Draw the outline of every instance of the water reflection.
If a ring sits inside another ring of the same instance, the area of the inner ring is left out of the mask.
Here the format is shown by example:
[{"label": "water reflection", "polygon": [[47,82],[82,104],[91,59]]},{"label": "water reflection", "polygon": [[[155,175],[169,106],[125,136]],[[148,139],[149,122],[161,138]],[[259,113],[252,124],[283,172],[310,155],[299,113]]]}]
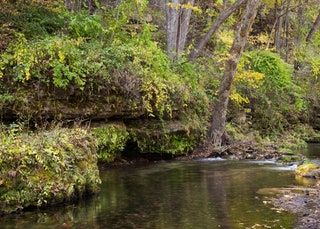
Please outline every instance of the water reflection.
[{"label": "water reflection", "polygon": [[256,193],[260,188],[279,187],[296,184],[293,172],[264,169],[277,166],[272,163],[256,163],[238,162],[218,160],[218,161],[205,160],[203,161],[162,163],[135,167],[108,170],[101,173],[103,182],[102,190],[99,195],[74,205],[60,206],[56,209],[27,212],[20,215],[10,215],[1,219],[1,228],[95,228],[99,229],[106,228],[199,228],[250,228],[258,224],[273,228],[293,228],[294,222],[294,216],[284,213],[276,213],[263,203],[264,197]]},{"label": "water reflection", "polygon": [[215,203],[215,208],[217,219],[217,226],[220,227],[227,229],[231,228],[230,216],[228,206],[227,199],[227,195],[226,184],[224,176],[225,172],[223,171],[206,171],[206,179],[208,192],[210,200],[209,201],[213,203]]},{"label": "water reflection", "polygon": [[305,152],[305,154],[306,154],[308,158],[313,159],[319,159],[320,157],[320,144],[318,143],[309,143]]}]

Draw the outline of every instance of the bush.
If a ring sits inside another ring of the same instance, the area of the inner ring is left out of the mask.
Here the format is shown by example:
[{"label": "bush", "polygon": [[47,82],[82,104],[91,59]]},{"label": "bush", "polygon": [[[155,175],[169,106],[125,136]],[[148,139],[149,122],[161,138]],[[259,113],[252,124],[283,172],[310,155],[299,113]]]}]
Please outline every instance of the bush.
[{"label": "bush", "polygon": [[90,42],[86,42],[82,39],[70,39],[62,37],[46,37],[39,40],[28,42],[22,34],[16,43],[12,44],[8,49],[6,53],[2,54],[0,58],[0,76],[15,82],[20,82],[24,83],[30,80],[35,80],[41,83],[47,84],[48,86],[52,84],[56,87],[65,89],[70,84],[75,85],[81,89],[85,86],[89,77],[94,76],[97,78],[109,78],[108,70],[109,64],[108,51],[103,49],[100,43],[94,41]]},{"label": "bush", "polygon": [[307,107],[307,102],[303,98],[303,89],[297,85],[295,83],[292,79],[292,67],[287,64],[276,54],[269,51],[254,51],[250,52],[246,52],[242,57],[239,66],[238,74],[235,80],[235,89],[239,96],[235,97],[234,101],[240,104],[241,109],[246,111],[254,127],[262,133],[268,135],[278,131],[283,131],[289,126],[290,122],[294,123],[298,122],[300,115]]},{"label": "bush", "polygon": [[21,132],[20,125],[11,125],[11,129],[2,127],[0,134],[0,204],[0,213],[10,212],[30,206],[43,206],[53,204],[60,203],[82,197],[83,195],[98,192],[100,183],[99,172],[97,167],[96,146],[95,140],[84,130],[78,128],[72,129],[56,128],[46,131],[41,131],[37,133],[25,132]]},{"label": "bush", "polygon": [[68,32],[69,35],[73,38],[80,38],[80,37],[88,39],[94,39],[101,38],[105,35],[105,30],[102,25],[102,20],[101,15],[97,14],[93,14],[91,15],[86,11],[81,11],[71,16],[70,21],[67,28]]},{"label": "bush", "polygon": [[62,30],[65,24],[67,13],[66,9],[64,8],[64,4],[58,1],[48,1],[44,3],[44,1],[40,2],[32,1],[18,1],[18,3],[11,3],[9,2],[1,4],[0,16],[0,20],[5,23],[9,24],[18,32],[24,34],[27,38],[49,36],[47,35],[52,35]]},{"label": "bush", "polygon": [[95,137],[97,141],[98,153],[98,158],[100,162],[112,162],[116,159],[121,157],[121,152],[123,151],[127,141],[129,134],[126,130],[124,126],[118,125],[108,125],[110,126],[105,126],[92,129],[92,133],[94,137]]}]

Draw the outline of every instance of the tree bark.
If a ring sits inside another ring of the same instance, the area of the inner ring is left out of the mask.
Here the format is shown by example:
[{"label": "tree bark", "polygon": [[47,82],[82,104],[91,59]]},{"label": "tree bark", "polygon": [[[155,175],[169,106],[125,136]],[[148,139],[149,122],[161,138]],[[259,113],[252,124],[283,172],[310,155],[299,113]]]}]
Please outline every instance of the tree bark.
[{"label": "tree bark", "polygon": [[234,77],[236,73],[237,66],[245,45],[252,25],[257,13],[257,10],[262,0],[248,0],[244,14],[239,28],[236,32],[234,41],[229,53],[229,57],[225,64],[225,67],[222,81],[220,84],[218,94],[218,102],[215,104],[211,126],[209,130],[208,137],[208,143],[212,143],[216,147],[221,146],[222,142],[222,137],[225,131],[225,127],[227,110],[231,88]]},{"label": "tree bark", "polygon": [[289,12],[290,8],[291,0],[287,0],[287,3],[285,15],[285,21],[284,25],[285,31],[285,46],[286,50],[285,55],[285,61],[288,62],[289,50],[289,26],[290,28],[289,23],[290,23],[289,20]]},{"label": "tree bark", "polygon": [[320,11],[309,33],[306,39],[306,40],[307,45],[310,44],[311,40],[312,40],[315,33],[318,28],[319,28],[320,24]]},{"label": "tree bark", "polygon": [[302,30],[304,22],[305,21],[304,16],[305,8],[302,2],[302,0],[299,0],[297,13],[298,23],[297,28],[298,32],[296,34],[295,41],[295,45],[297,49],[300,49],[301,47],[302,39],[303,35]]},{"label": "tree bark", "polygon": [[225,21],[228,17],[242,5],[246,0],[237,0],[232,6],[222,12],[211,27],[204,37],[201,38],[201,39],[198,43],[193,51],[191,52],[190,57],[191,60],[195,60],[199,55],[201,51],[208,42],[213,34],[214,34]]},{"label": "tree bark", "polygon": [[279,7],[278,0],[276,0],[275,5],[275,12],[278,24],[277,25],[275,33],[274,44],[275,47],[277,52],[281,55],[282,42],[281,41],[281,35],[283,24],[283,15],[284,15],[283,11],[282,0]]},{"label": "tree bark", "polygon": [[167,19],[166,28],[166,34],[167,52],[169,56],[173,59],[178,59],[182,51],[184,50],[187,36],[189,30],[189,26],[192,9],[187,9],[180,6],[189,3],[193,6],[194,4],[194,0],[187,1],[185,0],[172,0],[171,2],[174,6],[168,6],[168,1],[166,1],[166,21]]},{"label": "tree bark", "polygon": [[[305,10],[305,7],[301,0],[299,0],[298,4],[297,17],[298,21],[297,28],[297,32],[295,38],[295,49],[299,51],[300,53],[303,38],[303,34],[302,29],[305,22],[304,14]],[[299,60],[295,59],[294,62],[294,69],[297,70],[301,69],[301,62],[300,64]]]}]

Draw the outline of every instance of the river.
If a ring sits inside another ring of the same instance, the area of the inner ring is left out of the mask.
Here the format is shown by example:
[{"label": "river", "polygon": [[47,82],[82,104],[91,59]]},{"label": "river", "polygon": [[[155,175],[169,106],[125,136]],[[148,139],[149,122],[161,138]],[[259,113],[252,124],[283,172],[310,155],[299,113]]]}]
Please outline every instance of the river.
[{"label": "river", "polygon": [[[180,228],[187,229],[191,228],[200,229],[208,228],[212,229],[219,228],[229,229],[246,228],[293,228],[296,221],[296,216],[289,213],[273,209],[268,200],[271,197],[259,194],[258,190],[266,188],[286,187],[294,185],[306,185],[305,183],[295,179],[293,167],[285,167],[270,161],[238,161],[215,159],[205,159],[207,160],[161,162],[143,165],[109,169],[101,172],[102,184],[100,194],[74,204],[62,205],[52,208],[26,211],[22,213],[9,215],[1,218],[0,228],[14,228],[18,229],[35,228],[77,228],[81,229],[94,228],[98,229],[113,228],[152,228],[167,229]],[[319,145],[309,145],[312,159],[319,158]]]}]

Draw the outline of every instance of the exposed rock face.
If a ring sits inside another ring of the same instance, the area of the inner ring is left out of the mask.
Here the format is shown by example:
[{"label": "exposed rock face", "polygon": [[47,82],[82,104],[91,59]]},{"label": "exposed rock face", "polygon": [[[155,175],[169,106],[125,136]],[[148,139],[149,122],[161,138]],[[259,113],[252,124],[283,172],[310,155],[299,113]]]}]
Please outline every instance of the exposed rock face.
[{"label": "exposed rock face", "polygon": [[112,90],[107,87],[102,87],[99,91],[95,90],[93,91],[76,89],[71,86],[66,89],[61,89],[57,88],[51,89],[44,86],[38,89],[32,88],[33,89],[28,88],[13,92],[14,100],[2,105],[2,115],[3,119],[10,119],[14,117],[24,119],[47,120],[52,120],[85,119],[96,120],[114,118],[136,118],[146,114],[146,112],[143,106],[141,97],[139,95],[135,96],[121,92],[121,88],[116,88]]},{"label": "exposed rock face", "polygon": [[[112,79],[108,80],[96,80],[92,85],[88,84],[82,89],[72,83],[69,84],[66,89],[58,88],[52,85],[38,84],[31,80],[10,89],[10,93],[14,99],[8,100],[0,106],[3,121],[11,121],[16,119],[25,120],[31,120],[37,123],[43,123],[51,120],[64,122],[69,121],[85,121],[99,123],[98,125],[107,125],[116,122],[122,123],[124,130],[128,130],[130,142],[136,144],[140,153],[167,153],[172,155],[181,154],[186,154],[194,148],[205,130],[206,114],[198,114],[193,105],[202,104],[206,104],[200,99],[194,98],[190,99],[196,104],[187,104],[181,98],[183,93],[191,93],[174,89],[166,94],[165,100],[159,100],[160,95],[153,91],[141,92],[141,78],[124,72],[116,72]],[[150,87],[157,87],[151,84]],[[202,119],[199,115],[203,115]]]}]

